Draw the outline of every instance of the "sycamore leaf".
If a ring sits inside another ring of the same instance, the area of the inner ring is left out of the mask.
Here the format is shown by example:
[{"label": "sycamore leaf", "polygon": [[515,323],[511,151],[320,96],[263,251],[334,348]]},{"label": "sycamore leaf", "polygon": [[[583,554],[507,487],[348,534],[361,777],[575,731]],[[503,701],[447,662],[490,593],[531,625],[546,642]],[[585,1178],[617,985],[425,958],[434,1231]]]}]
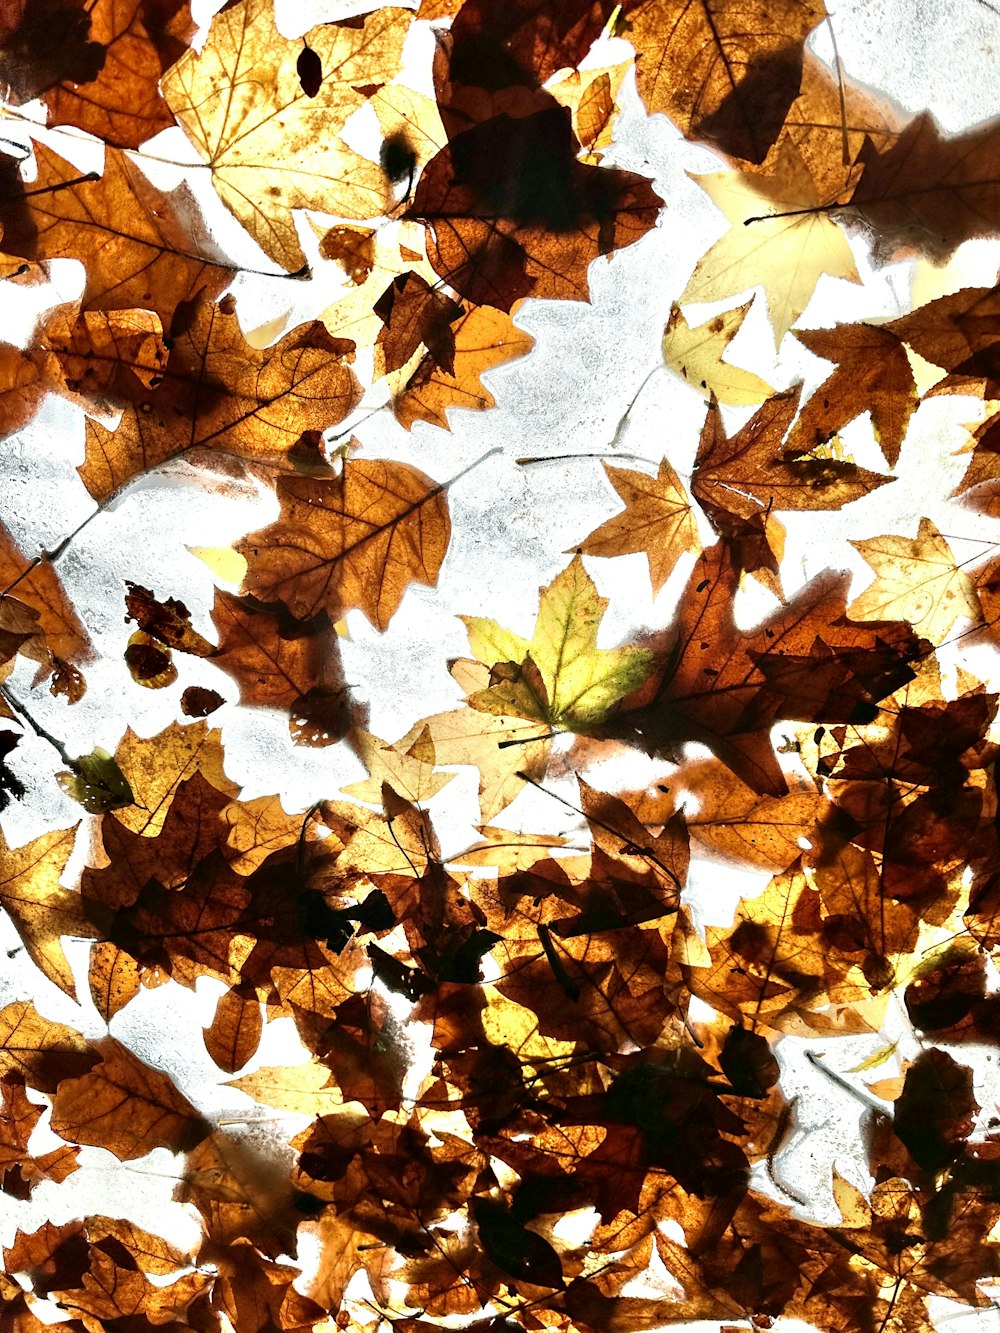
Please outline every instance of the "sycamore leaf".
[{"label": "sycamore leaf", "polygon": [[860,283],[849,245],[842,232],[822,208],[828,201],[820,197],[804,161],[792,147],[786,145],[768,177],[743,176],[738,173],[720,173],[694,178],[731,223],[731,229],[700,258],[679,303],[716,301],[760,284],[764,289],[776,347],[807,306],[822,273]]},{"label": "sycamore leaf", "polygon": [[608,557],[638,553],[646,555],[653,592],[658,593],[667,581],[679,557],[686,552],[696,552],[701,548],[690,504],[682,483],[665,457],[655,478],[644,473],[603,464],[606,474],[626,507],[624,511],[608,520],[586,537],[578,549],[584,554]]},{"label": "sycamore leaf", "polygon": [[426,166],[406,216],[428,224],[428,257],[436,273],[466,300],[508,311],[523,297],[584,300],[590,298],[587,271],[591,260],[637,242],[655,225],[662,202],[645,177],[613,168],[595,167],[579,162],[568,110],[543,96],[536,111],[514,117],[505,113],[483,120],[453,137]]},{"label": "sycamore leaf", "polygon": [[467,699],[472,707],[496,715],[520,716],[573,730],[601,723],[618,701],[643,683],[653,666],[653,655],[645,650],[625,647],[607,650],[597,648],[598,629],[608,601],[600,597],[579,555],[541,592],[538,615],[530,644],[511,635],[491,620],[462,617],[478,660],[493,668],[494,681],[487,689],[476,692]]},{"label": "sycamore leaf", "polygon": [[662,351],[666,365],[707,397],[713,394],[720,402],[733,405],[744,405],[759,402],[774,392],[770,385],[751,372],[722,361],[722,356],[731,341],[739,331],[752,302],[747,303],[717,315],[694,329],[690,328],[678,305],[673,305],[663,336]]},{"label": "sycamore leaf", "polygon": [[207,299],[215,299],[229,284],[234,273],[205,230],[186,184],[168,193],[156,189],[123,152],[107,148],[103,174],[97,179],[85,176],[41,143],[34,146],[38,173],[27,197],[23,184],[0,201],[4,248],[29,259],[78,258],[85,263],[86,280],[82,301],[84,310],[152,309],[168,324],[176,306],[203,291]]},{"label": "sycamore leaf", "polygon": [[727,438],[718,405],[711,404],[699,444],[690,487],[719,531],[724,531],[725,515],[748,521],[762,520],[770,510],[791,511],[837,510],[893,480],[847,461],[808,457],[790,442],[782,443],[798,407],[798,387],[771,397],[737,433]]},{"label": "sycamore leaf", "polygon": [[[478,770],[479,798],[482,821],[490,821],[514,800],[525,785],[522,774],[538,782],[544,777],[551,747],[550,733],[547,724],[483,713],[464,707],[453,711],[432,716],[424,721],[432,737],[438,763],[472,765]],[[452,673],[465,693],[472,694],[488,687],[491,672],[482,664],[463,659],[453,665]]]},{"label": "sycamore leaf", "polygon": [[395,77],[411,16],[405,9],[380,8],[362,23],[324,24],[307,32],[304,43],[319,57],[323,79],[314,98],[304,91],[296,65],[303,45],[278,34],[270,0],[240,0],[215,16],[203,50],[186,52],[162,79],[163,96],[202,158],[211,168],[216,192],[270,258],[287,270],[298,270],[304,261],[291,210],[307,208],[348,218],[377,217],[386,210],[388,181],[381,167],[350,148],[339,135],[349,117],[365,103],[366,91]]},{"label": "sycamore leaf", "polygon": [[452,530],[444,487],[407,464],[365,459],[347,459],[340,476],[332,480],[282,476],[277,486],[281,515],[274,525],[241,539],[236,548],[248,560],[245,588],[266,601],[283,601],[297,616],[306,617],[325,610],[334,621],[350,608],[359,608],[376,628],[384,630],[400,604],[409,582],[420,582],[434,587]]},{"label": "sycamore leaf", "polygon": [[863,412],[870,412],[874,436],[890,466],[896,464],[910,417],[917,405],[916,388],[908,357],[898,337],[886,329],[864,324],[849,324],[830,329],[796,331],[795,336],[814,354],[837,363],[837,369],[817,388],[802,410],[789,439],[789,447],[807,451],[829,440],[835,433]]},{"label": "sycamore leaf", "polygon": [[358,399],[358,383],[347,364],[354,346],[332,339],[318,322],[295,330],[270,349],[256,350],[244,340],[231,300],[216,307],[202,296],[195,304],[179,308],[170,329],[170,354],[162,378],[133,398],[116,430],[92,421],[88,422],[86,459],[79,472],[91,494],[101,501],[147,471],[199,449],[253,461],[272,462],[286,455],[304,430],[330,426],[352,410]]},{"label": "sycamore leaf", "polygon": [[75,997],[75,986],[71,969],[63,951],[60,936],[89,936],[97,933],[85,916],[79,894],[60,887],[60,880],[74,845],[76,829],[45,834],[20,848],[9,849],[0,833],[0,903],[13,922],[31,958],[48,979],[69,995]]},{"label": "sycamore leaf", "polygon": [[694,5],[686,0],[643,0],[637,5],[625,5],[624,33],[637,50],[636,71],[639,90],[650,112],[665,112],[688,138],[706,140],[732,156],[760,164],[775,140],[800,89],[804,40],[827,13],[821,0],[702,0]]},{"label": "sycamore leaf", "polygon": [[922,635],[935,644],[944,643],[956,622],[964,619],[976,624],[982,621],[982,611],[971,577],[956,564],[950,548],[932,521],[923,517],[915,539],[887,535],[851,542],[876,573],[876,578],[848,608],[849,615],[862,620],[905,619]]},{"label": "sycamore leaf", "polygon": [[31,1087],[43,1092],[54,1092],[61,1081],[84,1073],[94,1062],[93,1050],[80,1034],[67,1026],[42,1017],[29,1000],[18,1000],[0,1009],[0,1075],[17,1074]]},{"label": "sycamore leaf", "polygon": [[134,1160],[161,1146],[185,1152],[209,1134],[208,1126],[167,1075],[148,1066],[111,1036],[92,1044],[101,1061],[92,1071],[77,1078],[62,1078],[53,1105],[52,1130],[69,1141],[106,1148],[122,1161]]}]

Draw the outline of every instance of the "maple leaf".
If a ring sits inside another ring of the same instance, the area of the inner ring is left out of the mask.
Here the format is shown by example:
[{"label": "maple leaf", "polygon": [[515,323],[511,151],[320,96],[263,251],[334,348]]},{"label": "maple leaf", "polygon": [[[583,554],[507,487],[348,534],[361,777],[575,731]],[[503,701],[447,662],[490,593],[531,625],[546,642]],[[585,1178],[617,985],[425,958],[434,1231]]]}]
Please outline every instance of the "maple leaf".
[{"label": "maple leaf", "polygon": [[141,738],[128,728],[116,751],[116,760],[135,797],[134,806],[115,813],[115,823],[146,837],[157,837],[162,829],[172,801],[181,783],[200,771],[208,784],[218,792],[231,796],[238,789],[224,774],[221,732],[217,729],[211,730],[202,722],[186,727],[173,722],[169,727],[150,738]]},{"label": "maple leaf", "polygon": [[865,169],[850,198],[850,205],[878,235],[877,248],[883,258],[915,252],[926,255],[940,265],[965,240],[994,233],[1000,220],[1000,132],[997,121],[988,121],[958,135],[943,135],[933,115],[926,111],[907,124],[896,140],[881,154],[874,143],[866,141],[857,159]]},{"label": "maple leaf", "polygon": [[733,225],[699,260],[679,303],[716,301],[760,284],[764,289],[776,347],[805,309],[822,273],[860,283],[849,245],[842,232],[822,208],[828,201],[820,197],[807,165],[792,146],[786,145],[768,175],[747,176],[732,172],[693,177]]},{"label": "maple leaf", "polygon": [[248,559],[245,588],[265,601],[283,601],[296,616],[309,617],[325,610],[334,621],[350,608],[360,609],[377,629],[384,630],[400,604],[410,581],[434,586],[450,539],[450,521],[444,487],[405,463],[348,458],[339,477],[330,480],[281,476],[277,489],[282,512],[275,524],[242,539],[235,548]]},{"label": "maple leaf", "polygon": [[704,139],[729,154],[756,163],[762,162],[783,126],[786,116],[800,89],[804,40],[827,13],[821,0],[742,0],[735,4],[720,0],[670,0],[665,4],[642,0],[623,6],[625,33],[637,50],[636,73],[640,93],[650,112],[665,112],[689,139]]},{"label": "maple leaf", "polygon": [[167,1075],[144,1064],[134,1054],[110,1036],[92,1044],[101,1061],[89,1072],[77,1078],[62,1077],[53,1106],[52,1127],[57,1134],[74,1142],[103,1147],[125,1162],[145,1155],[155,1147],[166,1146],[177,1152],[189,1149],[209,1134],[209,1127],[186,1098],[181,1095]]},{"label": "maple leaf", "polygon": [[949,546],[931,520],[921,518],[916,539],[888,535],[851,542],[876,573],[876,578],[848,608],[849,614],[865,621],[893,617],[906,620],[922,635],[936,644],[943,643],[956,622],[964,619],[976,624],[982,620],[982,611],[971,577],[957,566]]},{"label": "maple leaf", "polygon": [[463,617],[473,651],[483,664],[493,669],[490,687],[470,695],[467,701],[472,707],[495,715],[517,716],[582,731],[603,721],[617,702],[642,684],[653,667],[653,654],[637,648],[598,649],[597,634],[607,603],[597,592],[579,556],[540,593],[539,609],[531,642],[482,617]]},{"label": "maple leaf", "polygon": [[358,23],[329,23],[310,30],[304,40],[320,61],[323,79],[313,98],[303,89],[296,65],[303,43],[283,38],[275,27],[273,9],[268,0],[240,0],[215,17],[201,52],[188,51],[164,76],[161,85],[164,98],[204,162],[210,166],[215,191],[269,257],[287,270],[299,270],[305,262],[292,217],[292,209],[309,209],[357,219],[380,216],[387,203],[387,179],[381,167],[351,149],[339,135],[349,117],[365,103],[368,90],[395,77],[411,15],[404,9],[383,8]]},{"label": "maple leaf", "polygon": [[231,301],[215,307],[203,296],[194,305],[179,307],[170,330],[170,355],[162,377],[147,391],[135,395],[116,430],[111,430],[95,421],[88,422],[86,459],[79,472],[92,496],[103,501],[137,477],[169,461],[201,449],[250,461],[273,462],[287,454],[303,430],[326,428],[351,411],[358,400],[357,380],[345,362],[354,347],[331,339],[320,323],[294,330],[273,347],[257,351],[244,340]]},{"label": "maple leaf", "polygon": [[0,221],[5,249],[29,259],[78,257],[85,264],[86,278],[82,301],[85,310],[152,309],[168,324],[176,306],[202,291],[211,300],[227,288],[234,272],[206,233],[186,184],[166,194],[153,186],[124,153],[112,148],[106,149],[104,171],[98,178],[86,177],[42,144],[35,145],[37,177],[28,194],[20,180],[0,201]]},{"label": "maple leaf", "polygon": [[694,329],[690,328],[678,305],[673,305],[663,336],[662,351],[667,366],[707,397],[713,394],[721,403],[744,405],[759,402],[773,393],[771,386],[751,372],[722,361],[722,355],[741,327],[752,302],[747,303],[718,315]]},{"label": "maple leaf", "polygon": [[917,404],[915,382],[905,350],[895,333],[868,324],[852,324],[829,330],[798,330],[795,335],[815,355],[837,362],[837,369],[816,390],[805,405],[789,438],[789,446],[809,450],[829,440],[837,431],[864,412],[870,412],[874,436],[890,466],[896,465],[909,420]]},{"label": "maple leaf", "polygon": [[425,221],[429,227],[428,256],[435,271],[466,300],[508,311],[524,296],[588,300],[587,268],[593,259],[636,242],[655,225],[662,201],[644,176],[580,163],[568,110],[543,97],[538,111],[516,117],[501,113],[457,134],[427,165],[406,216]]},{"label": "maple leaf", "polygon": [[698,552],[700,543],[690,504],[681,481],[665,457],[660,463],[657,476],[653,478],[644,473],[603,464],[607,477],[627,507],[623,512],[606,521],[586,537],[578,550],[584,554],[607,557],[629,554],[646,554],[653,592],[658,593],[667,581],[677,561],[684,552]]}]

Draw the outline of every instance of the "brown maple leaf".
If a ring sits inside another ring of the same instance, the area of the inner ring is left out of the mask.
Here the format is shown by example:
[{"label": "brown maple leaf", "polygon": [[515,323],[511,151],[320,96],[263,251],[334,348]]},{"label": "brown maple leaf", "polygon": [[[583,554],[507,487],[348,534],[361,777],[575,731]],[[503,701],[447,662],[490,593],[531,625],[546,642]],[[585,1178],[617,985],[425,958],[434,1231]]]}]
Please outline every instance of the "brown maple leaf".
[{"label": "brown maple leaf", "polygon": [[770,743],[770,727],[780,719],[845,721],[862,713],[870,716],[874,703],[913,676],[906,663],[917,655],[920,643],[908,625],[894,621],[863,625],[845,618],[847,576],[828,572],[809,582],[794,598],[751,631],[736,628],[732,602],[740,574],[721,543],[700,555],[680,602],[677,623],[655,699],[604,727],[607,734],[630,737],[649,751],[671,750],[682,738],[704,742],[744,783],[762,794],[781,795],[788,789]]},{"label": "brown maple leaf", "polygon": [[819,386],[805,404],[789,438],[789,446],[807,451],[829,440],[840,429],[861,414],[869,411],[875,438],[890,466],[896,465],[910,416],[917,406],[917,395],[912,372],[903,344],[892,331],[866,324],[851,324],[828,330],[799,330],[794,334],[813,354],[836,362],[838,368]]},{"label": "brown maple leaf", "polygon": [[646,556],[654,595],[662,589],[680,556],[686,552],[698,552],[700,543],[690,504],[682,483],[665,457],[661,462],[655,479],[644,473],[603,464],[607,476],[626,506],[625,510],[605,522],[586,537],[578,549],[585,554],[610,557],[639,552]]},{"label": "brown maple leaf", "polygon": [[22,101],[41,95],[54,124],[72,124],[117,148],[134,148],[175,122],[158,92],[161,74],[180,57],[194,32],[188,0],[99,0],[92,4],[67,4],[65,0],[44,0],[24,6],[20,24],[4,44],[0,72],[5,78],[15,74],[15,90]]},{"label": "brown maple leaf", "polygon": [[359,608],[376,628],[384,630],[401,602],[408,583],[416,581],[434,586],[451,536],[445,485],[437,484],[408,464],[364,459],[345,460],[341,476],[331,480],[281,476],[277,490],[283,513],[272,526],[243,538],[236,547],[248,560],[245,588],[265,601],[283,601],[298,617],[310,617],[324,610],[335,621],[349,608]]},{"label": "brown maple leaf", "polygon": [[590,167],[577,161],[578,146],[567,110],[542,97],[540,110],[516,118],[503,113],[459,133],[432,159],[422,175],[406,217],[422,220],[429,226],[428,257],[436,272],[466,300],[508,311],[524,296],[588,300],[587,268],[593,259],[636,242],[655,225],[662,202],[645,177],[615,169]]}]

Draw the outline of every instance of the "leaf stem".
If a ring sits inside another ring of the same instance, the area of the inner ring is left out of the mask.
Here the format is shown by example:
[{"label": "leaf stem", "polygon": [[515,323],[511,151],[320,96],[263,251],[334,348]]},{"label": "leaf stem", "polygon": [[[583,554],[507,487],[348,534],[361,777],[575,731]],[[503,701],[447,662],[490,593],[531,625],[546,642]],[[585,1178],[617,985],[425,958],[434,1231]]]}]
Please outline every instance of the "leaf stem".
[{"label": "leaf stem", "polygon": [[26,722],[33,732],[55,749],[64,763],[70,768],[75,770],[75,762],[69,755],[63,743],[56,738],[38,723],[21,701],[14,695],[8,684],[2,684],[0,688],[0,695],[21,719]]}]

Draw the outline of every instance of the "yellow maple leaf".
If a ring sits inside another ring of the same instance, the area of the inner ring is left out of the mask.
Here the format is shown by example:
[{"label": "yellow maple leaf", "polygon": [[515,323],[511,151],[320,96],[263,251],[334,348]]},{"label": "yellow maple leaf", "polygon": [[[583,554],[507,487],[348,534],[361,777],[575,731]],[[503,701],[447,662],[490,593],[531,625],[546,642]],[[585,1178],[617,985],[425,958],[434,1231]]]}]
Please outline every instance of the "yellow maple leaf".
[{"label": "yellow maple leaf", "polygon": [[819,197],[816,184],[797,150],[789,144],[782,151],[771,174],[750,176],[733,171],[693,177],[733,225],[700,259],[679,303],[716,301],[759,285],[765,290],[776,346],[806,308],[822,273],[860,283],[851,251],[844,234],[823,209],[829,201]]},{"label": "yellow maple leaf", "polygon": [[464,617],[472,650],[479,660],[492,668],[492,685],[469,696],[470,706],[493,715],[511,715],[544,721],[569,730],[583,730],[603,722],[616,702],[643,684],[653,664],[654,654],[640,649],[624,647],[608,650],[597,648],[598,629],[608,603],[600,597],[578,554],[542,593],[531,643],[486,618]]},{"label": "yellow maple leaf", "polygon": [[349,117],[366,102],[367,90],[390,81],[397,72],[411,14],[399,8],[379,9],[359,25],[323,24],[309,31],[304,39],[319,61],[323,79],[314,97],[304,91],[296,65],[304,43],[283,38],[275,26],[272,0],[241,0],[215,16],[203,50],[188,50],[163,77],[161,92],[203,160],[212,168],[212,179],[219,196],[273,261],[292,271],[305,263],[290,210],[309,209],[357,219],[379,216],[390,201],[390,182],[381,167],[348,147],[339,134]]},{"label": "yellow maple leaf", "polygon": [[340,790],[356,799],[381,806],[383,783],[388,783],[399,795],[416,804],[429,800],[455,776],[449,773],[435,773],[435,749],[427,725],[416,728],[398,742],[391,744],[358,727],[352,734],[352,741],[369,772],[368,779],[345,786]]},{"label": "yellow maple leaf", "polygon": [[747,405],[761,402],[774,392],[773,388],[756,374],[722,360],[723,353],[740,329],[751,305],[752,301],[721,313],[692,329],[678,306],[674,303],[663,335],[662,352],[666,365],[707,398],[713,393],[720,402],[732,405]]},{"label": "yellow maple leaf", "polygon": [[689,499],[678,476],[667,460],[662,459],[656,478],[642,472],[604,465],[608,478],[627,508],[591,532],[580,548],[586,554],[609,557],[638,553],[646,554],[653,593],[658,593],[667,581],[680,555],[686,551],[697,552],[701,547]]},{"label": "yellow maple leaf", "polygon": [[899,619],[908,621],[916,632],[939,646],[946,638],[957,620],[966,619],[979,624],[983,617],[977,593],[970,576],[957,566],[949,546],[931,520],[925,517],[921,519],[915,540],[892,534],[851,542],[876,573],[876,578],[848,608],[848,615],[853,619],[884,620]]}]

